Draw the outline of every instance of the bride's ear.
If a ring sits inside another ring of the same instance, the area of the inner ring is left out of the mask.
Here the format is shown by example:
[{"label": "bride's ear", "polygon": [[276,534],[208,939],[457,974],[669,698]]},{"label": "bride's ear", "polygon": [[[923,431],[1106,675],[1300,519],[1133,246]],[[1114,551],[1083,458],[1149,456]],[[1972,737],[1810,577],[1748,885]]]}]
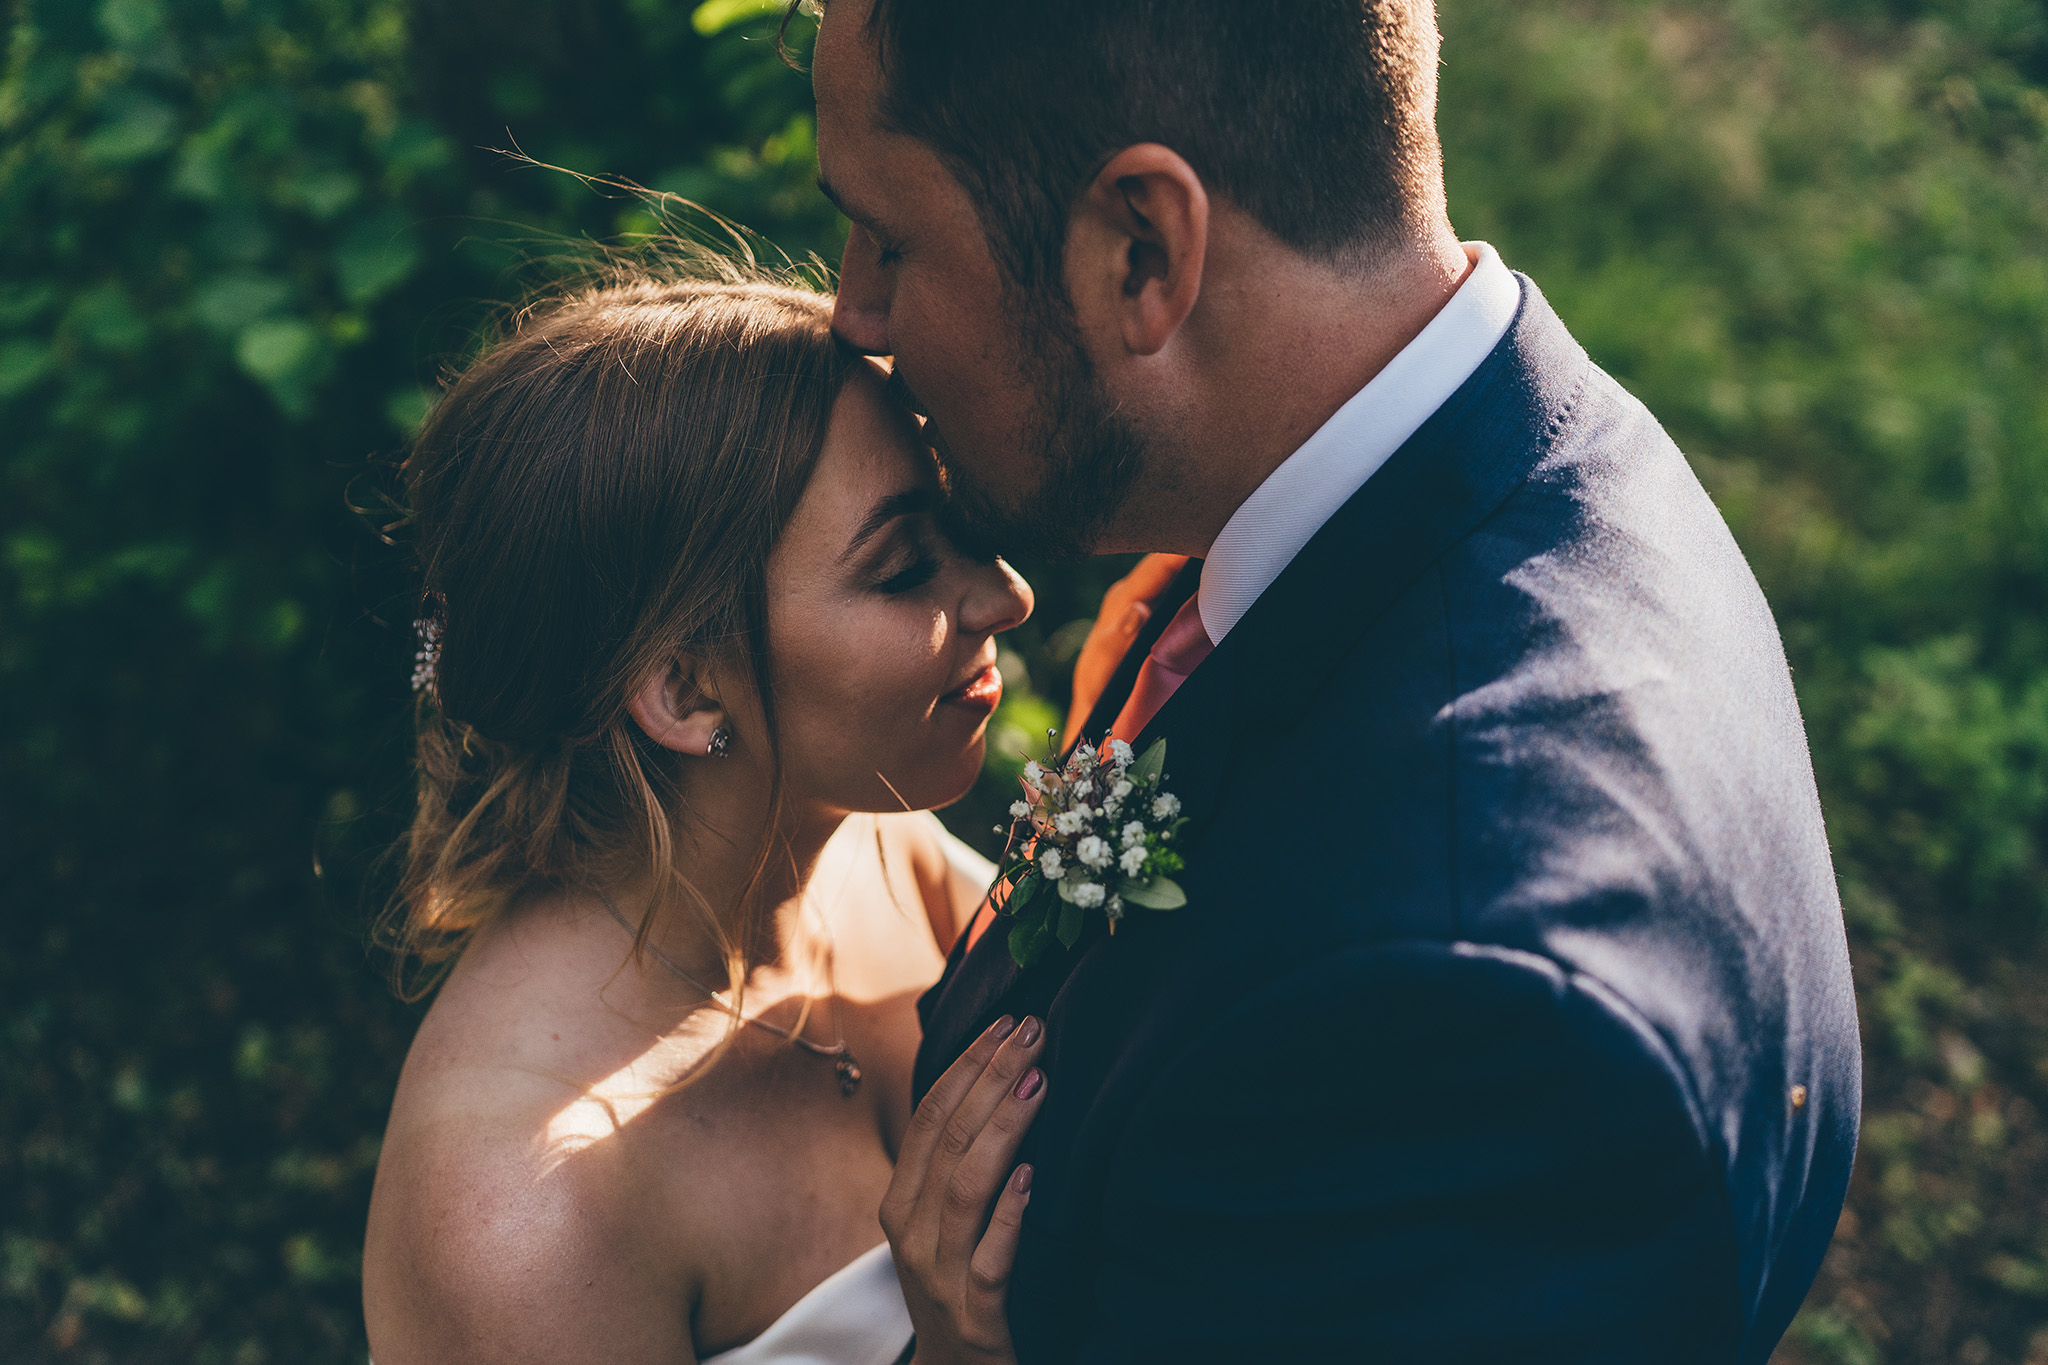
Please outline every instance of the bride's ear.
[{"label": "bride's ear", "polygon": [[667,668],[650,675],[628,701],[629,714],[652,742],[676,753],[694,756],[721,756],[732,735],[727,712],[683,659],[672,660]]}]

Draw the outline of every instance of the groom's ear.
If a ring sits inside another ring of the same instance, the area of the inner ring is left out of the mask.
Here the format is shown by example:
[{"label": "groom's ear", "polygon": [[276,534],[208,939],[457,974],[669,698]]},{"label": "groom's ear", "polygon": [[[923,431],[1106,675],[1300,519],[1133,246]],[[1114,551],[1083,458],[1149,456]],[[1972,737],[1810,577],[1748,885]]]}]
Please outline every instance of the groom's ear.
[{"label": "groom's ear", "polygon": [[1083,331],[1100,337],[1116,333],[1129,353],[1148,356],[1160,352],[1192,310],[1200,292],[1208,244],[1210,201],[1200,178],[1185,159],[1162,144],[1146,143],[1125,148],[1105,164],[1075,208],[1070,225],[1067,262],[1068,283]]},{"label": "groom's ear", "polygon": [[677,753],[700,756],[711,751],[714,733],[727,724],[727,713],[714,696],[699,680],[688,659],[673,659],[666,668],[650,675],[628,699],[628,710],[638,726],[656,744]]}]

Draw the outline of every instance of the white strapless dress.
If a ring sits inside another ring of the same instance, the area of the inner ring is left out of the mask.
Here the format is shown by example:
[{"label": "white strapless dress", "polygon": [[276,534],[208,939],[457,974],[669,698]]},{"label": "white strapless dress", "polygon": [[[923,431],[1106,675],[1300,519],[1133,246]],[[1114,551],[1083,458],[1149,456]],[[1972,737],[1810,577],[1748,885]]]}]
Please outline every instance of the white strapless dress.
[{"label": "white strapless dress", "polygon": [[699,1365],[897,1365],[908,1358],[913,1336],[912,1324],[899,1287],[887,1243],[869,1251],[816,1286],[751,1342],[703,1359]]},{"label": "white strapless dress", "polygon": [[894,1365],[905,1357],[914,1334],[886,1242],[869,1251],[816,1286],[757,1337],[742,1346],[705,1358],[700,1365]]}]

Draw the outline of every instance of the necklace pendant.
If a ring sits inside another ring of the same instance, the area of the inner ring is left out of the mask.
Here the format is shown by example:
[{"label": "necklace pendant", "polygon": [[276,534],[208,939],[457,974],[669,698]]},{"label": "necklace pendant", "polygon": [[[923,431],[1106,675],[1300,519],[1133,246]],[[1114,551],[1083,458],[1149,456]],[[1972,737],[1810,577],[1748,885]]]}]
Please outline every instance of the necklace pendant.
[{"label": "necklace pendant", "polygon": [[850,1052],[845,1052],[835,1060],[835,1072],[843,1097],[852,1097],[859,1088],[862,1078],[862,1073],[859,1063]]}]

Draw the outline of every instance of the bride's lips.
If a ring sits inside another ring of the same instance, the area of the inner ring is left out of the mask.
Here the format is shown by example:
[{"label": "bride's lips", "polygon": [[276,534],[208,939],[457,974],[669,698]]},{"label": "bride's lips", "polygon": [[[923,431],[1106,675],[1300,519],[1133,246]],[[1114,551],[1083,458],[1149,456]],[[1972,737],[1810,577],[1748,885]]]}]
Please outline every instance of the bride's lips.
[{"label": "bride's lips", "polygon": [[988,664],[962,684],[939,699],[941,703],[991,714],[996,708],[1001,698],[1003,684],[1000,670],[993,664]]}]

